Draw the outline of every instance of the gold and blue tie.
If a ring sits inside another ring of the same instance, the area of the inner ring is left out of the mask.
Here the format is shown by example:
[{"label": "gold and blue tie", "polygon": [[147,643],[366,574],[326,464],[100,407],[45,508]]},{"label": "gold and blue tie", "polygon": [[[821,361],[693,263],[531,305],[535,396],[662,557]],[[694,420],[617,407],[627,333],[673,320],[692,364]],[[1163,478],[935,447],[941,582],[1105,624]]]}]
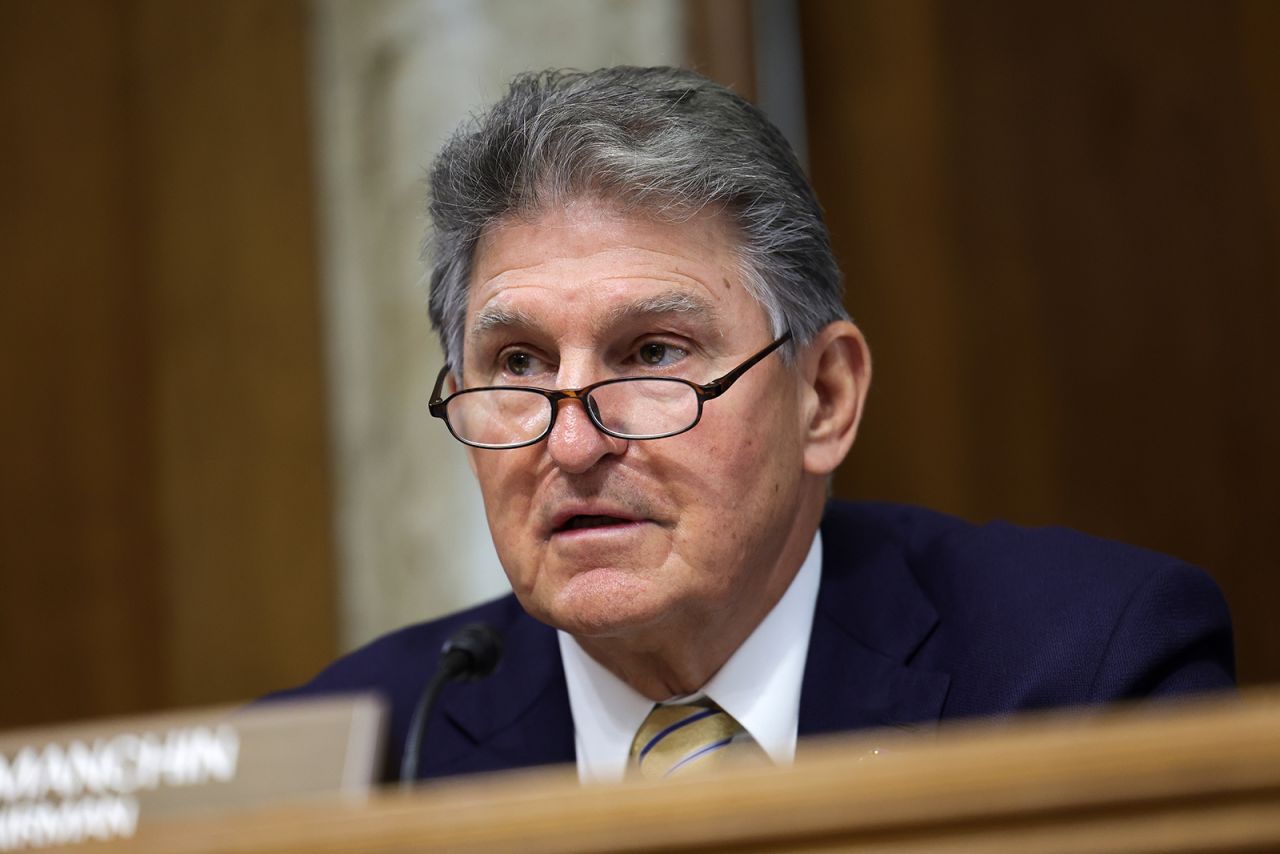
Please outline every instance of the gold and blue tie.
[{"label": "gold and blue tie", "polygon": [[631,748],[632,773],[646,779],[659,779],[695,773],[722,766],[730,761],[753,760],[760,764],[769,762],[767,755],[738,722],[709,700],[705,699],[694,703],[668,706],[656,705],[640,726]]}]

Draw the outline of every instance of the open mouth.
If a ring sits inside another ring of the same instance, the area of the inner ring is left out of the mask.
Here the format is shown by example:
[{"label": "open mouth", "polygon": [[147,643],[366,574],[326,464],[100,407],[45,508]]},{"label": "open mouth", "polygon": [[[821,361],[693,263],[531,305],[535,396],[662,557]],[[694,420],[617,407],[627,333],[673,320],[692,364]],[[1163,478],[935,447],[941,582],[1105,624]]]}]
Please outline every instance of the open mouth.
[{"label": "open mouth", "polygon": [[585,529],[632,524],[633,520],[607,515],[576,515],[571,517],[563,524],[556,529],[556,533]]}]

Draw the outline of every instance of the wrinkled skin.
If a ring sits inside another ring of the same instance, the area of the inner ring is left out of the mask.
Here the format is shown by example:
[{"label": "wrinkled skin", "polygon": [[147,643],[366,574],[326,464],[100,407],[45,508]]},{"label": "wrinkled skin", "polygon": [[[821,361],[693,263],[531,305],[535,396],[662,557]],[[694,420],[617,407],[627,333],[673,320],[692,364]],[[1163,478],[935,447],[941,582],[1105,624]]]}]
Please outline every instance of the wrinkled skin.
[{"label": "wrinkled skin", "polygon": [[[599,432],[576,401],[563,401],[551,437],[537,445],[513,450],[468,450],[498,553],[520,602],[534,617],[575,635],[592,656],[653,700],[694,691],[705,683],[782,596],[804,558],[821,515],[827,478],[853,442],[869,378],[869,360],[861,334],[851,324],[837,321],[802,348],[794,366],[775,352],[745,373],[725,395],[707,403],[699,426],[679,436],[650,441],[620,440]],[[773,340],[766,313],[741,283],[731,227],[715,214],[672,225],[625,213],[599,200],[583,199],[530,220],[513,219],[487,231],[477,248],[468,304],[463,387],[500,384],[572,389],[614,376],[674,376],[703,383],[730,370]],[[574,516],[610,517],[594,527],[576,527]]]}]

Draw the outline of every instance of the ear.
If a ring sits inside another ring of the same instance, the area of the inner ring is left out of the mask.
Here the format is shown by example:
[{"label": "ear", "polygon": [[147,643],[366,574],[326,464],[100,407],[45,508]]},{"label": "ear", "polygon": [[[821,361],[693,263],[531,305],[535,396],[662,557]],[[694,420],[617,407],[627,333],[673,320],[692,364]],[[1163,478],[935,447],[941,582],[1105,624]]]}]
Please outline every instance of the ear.
[{"label": "ear", "polygon": [[861,331],[849,321],[837,321],[826,326],[801,350],[798,365],[804,380],[802,409],[805,419],[804,471],[821,476],[829,475],[843,460],[852,446],[862,414],[871,376],[870,352]]}]

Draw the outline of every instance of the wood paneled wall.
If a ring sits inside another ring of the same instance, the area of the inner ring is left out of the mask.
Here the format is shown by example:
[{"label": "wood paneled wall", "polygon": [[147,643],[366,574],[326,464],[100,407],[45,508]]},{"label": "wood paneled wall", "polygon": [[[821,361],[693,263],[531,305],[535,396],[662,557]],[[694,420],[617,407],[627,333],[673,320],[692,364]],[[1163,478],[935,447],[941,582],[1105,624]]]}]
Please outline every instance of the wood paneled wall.
[{"label": "wood paneled wall", "polygon": [[299,2],[240,3],[139,1],[36,3],[0,2],[0,332],[2,386],[0,511],[0,727],[244,698],[305,678],[335,653],[334,575],[319,300],[315,264],[303,7]]},{"label": "wood paneled wall", "polygon": [[1280,317],[1280,50],[1280,4],[1261,2],[1020,3],[1015,0],[875,0],[845,3],[802,1],[813,179],[826,209],[848,285],[848,304],[871,341],[876,373],[863,432],[837,483],[841,494],[917,502],[979,520],[1001,517],[1029,524],[1059,523],[1169,552],[1207,568],[1223,586],[1235,615],[1241,676],[1251,682],[1280,680],[1280,625],[1273,613],[1280,596],[1280,395],[1274,342]]},{"label": "wood paneled wall", "polygon": [[[871,340],[877,372],[864,432],[837,485],[842,494],[919,502],[973,518],[1064,524],[1166,550],[1207,567],[1224,586],[1236,615],[1242,675],[1250,682],[1280,680],[1279,595],[1280,398],[1272,342],[1280,304],[1280,5],[1264,1],[1022,4],[1013,1],[874,0],[843,3],[802,0],[813,172],[849,282],[849,304]],[[0,426],[0,727],[247,697],[306,676],[335,653],[334,576],[301,2],[248,3],[67,0],[58,4],[0,1],[0,372],[5,401]]]},{"label": "wood paneled wall", "polygon": [[756,101],[755,53],[753,49],[755,37],[750,0],[684,0],[686,38],[684,48],[685,58],[684,65],[730,88],[742,97],[752,101]]}]

